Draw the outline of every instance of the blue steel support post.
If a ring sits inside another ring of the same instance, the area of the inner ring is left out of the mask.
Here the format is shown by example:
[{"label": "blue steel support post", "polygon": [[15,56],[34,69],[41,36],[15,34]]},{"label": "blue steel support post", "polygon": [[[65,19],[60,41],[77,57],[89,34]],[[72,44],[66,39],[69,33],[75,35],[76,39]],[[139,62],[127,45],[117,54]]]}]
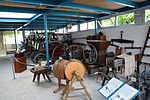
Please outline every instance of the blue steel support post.
[{"label": "blue steel support post", "polygon": [[16,35],[16,31],[14,31],[15,43],[15,47],[17,51],[17,44]]},{"label": "blue steel support post", "polygon": [[95,17],[95,35],[97,35],[97,22]]},{"label": "blue steel support post", "polygon": [[44,19],[44,23],[45,37],[45,41],[46,45],[45,43],[46,47],[46,54],[47,66],[50,66],[49,57],[49,51],[48,42],[48,38],[47,25],[47,14],[45,14],[43,15]]},{"label": "blue steel support post", "polygon": [[[22,30],[23,41],[23,45],[25,45],[26,41],[25,40],[25,30]],[[26,56],[26,47],[24,47],[25,51],[24,52],[24,56]]]}]

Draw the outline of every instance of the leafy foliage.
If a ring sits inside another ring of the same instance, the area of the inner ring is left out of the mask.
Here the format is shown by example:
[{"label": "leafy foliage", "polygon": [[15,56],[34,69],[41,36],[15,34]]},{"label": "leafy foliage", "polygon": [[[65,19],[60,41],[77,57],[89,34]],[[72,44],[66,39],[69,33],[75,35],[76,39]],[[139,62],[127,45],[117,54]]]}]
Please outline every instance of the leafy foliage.
[{"label": "leafy foliage", "polygon": [[1,34],[0,32],[0,51],[4,49],[3,36],[2,32]]},{"label": "leafy foliage", "polygon": [[116,16],[116,20],[115,22],[115,17],[111,17],[110,19],[105,19],[101,21],[102,25],[102,27],[114,26],[116,22],[116,25],[121,25],[134,24],[134,13],[127,13],[129,14],[125,14]]},{"label": "leafy foliage", "polygon": [[134,24],[134,13],[130,13],[126,14],[117,16],[117,25],[123,25],[130,24]]},{"label": "leafy foliage", "polygon": [[102,27],[114,26],[115,21],[115,17],[112,17],[109,19],[102,20]]},{"label": "leafy foliage", "polygon": [[1,55],[7,54],[6,53],[6,51],[2,51],[1,49],[0,54]]},{"label": "leafy foliage", "polygon": [[145,20],[146,22],[150,22],[150,9],[147,9],[145,12]]},{"label": "leafy foliage", "polygon": [[14,37],[12,36],[14,36],[14,32],[12,31],[6,31],[2,32],[4,36]]},{"label": "leafy foliage", "polygon": [[[14,37],[14,31],[4,31],[2,32],[4,36],[10,37]],[[21,31],[17,31],[16,34],[19,34],[17,35],[21,34]]]}]

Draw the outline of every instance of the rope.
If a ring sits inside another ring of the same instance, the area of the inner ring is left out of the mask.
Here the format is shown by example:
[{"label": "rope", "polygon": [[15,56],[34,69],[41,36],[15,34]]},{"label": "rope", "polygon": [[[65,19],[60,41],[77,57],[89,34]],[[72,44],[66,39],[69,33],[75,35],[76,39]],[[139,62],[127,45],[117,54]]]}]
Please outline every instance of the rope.
[{"label": "rope", "polygon": [[15,61],[20,64],[30,66],[36,66],[33,64],[29,64],[18,61],[18,59],[16,58],[14,58],[14,62]]}]

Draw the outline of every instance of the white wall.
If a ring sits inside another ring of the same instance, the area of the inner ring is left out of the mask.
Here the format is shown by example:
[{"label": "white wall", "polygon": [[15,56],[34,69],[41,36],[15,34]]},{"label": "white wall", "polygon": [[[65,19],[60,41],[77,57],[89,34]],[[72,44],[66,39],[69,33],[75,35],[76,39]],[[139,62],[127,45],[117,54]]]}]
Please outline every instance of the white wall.
[{"label": "white wall", "polygon": [[[148,31],[149,25],[136,25],[138,26],[133,25],[131,26],[116,27],[110,28],[102,28],[101,30],[107,38],[107,40],[116,39],[120,39],[120,31],[121,31],[125,32],[123,34],[123,39],[134,40],[134,46],[143,47],[144,42],[146,37],[146,35]],[[95,30],[89,30],[87,31],[83,31],[71,33],[73,38],[77,38],[84,37],[91,35],[95,35]],[[130,44],[126,44],[114,43],[115,44],[122,47],[128,46],[132,46]],[[75,41],[75,42],[84,43],[87,41],[84,39],[78,39],[76,40]]]},{"label": "white wall", "polygon": [[[124,31],[123,35],[123,39],[134,40],[134,46],[139,47],[143,47],[145,39],[146,39],[146,35],[148,31],[149,25],[127,25],[129,26],[117,27],[109,28],[105,28],[101,29],[101,30],[107,38],[107,40],[116,39],[120,39],[120,31]],[[72,37],[74,38],[85,37],[91,35],[95,35],[95,31],[94,30],[90,30],[88,31],[84,31],[72,33]],[[113,43],[121,47],[127,47],[132,45],[128,44],[127,44]],[[136,54],[140,52],[140,50],[127,50],[127,52],[133,52],[131,53]],[[80,40],[75,40],[75,42],[84,43],[86,43],[86,39],[78,39]],[[113,51],[113,52],[115,51],[115,47],[109,46],[108,51]],[[146,49],[146,53],[149,54],[150,54],[150,49]],[[150,62],[150,58],[149,61],[147,62]],[[150,44],[150,41],[149,42]]]},{"label": "white wall", "polygon": [[[130,26],[122,27],[106,28],[102,29],[101,31],[106,35],[107,39],[108,40],[115,39],[119,39],[121,38],[120,34],[120,30],[121,31],[125,32],[123,34],[123,39],[134,40],[134,45],[132,46],[139,47],[143,47],[145,39],[146,39],[146,35],[148,31],[148,25],[140,25],[134,26],[136,25],[132,26],[134,25]],[[132,45],[128,44],[127,44],[113,43],[121,47],[127,47]],[[141,51],[137,50],[130,50],[128,51],[133,51],[133,53],[136,52],[136,53]],[[108,51],[114,50],[110,47],[109,46]]]},{"label": "white wall", "polygon": [[[85,30],[87,31],[74,32],[70,34],[72,34],[72,38],[76,38],[87,37],[88,36],[95,35],[95,30]],[[74,40],[74,42],[81,43],[86,43],[86,39],[78,39]]]},{"label": "white wall", "polygon": [[[107,39],[108,40],[115,39],[119,39],[121,38],[120,34],[120,30],[121,31],[125,32],[123,34],[123,39],[134,40],[134,46],[143,46],[144,40],[145,42],[146,35],[148,31],[148,27],[149,29],[148,25],[139,25],[137,26],[131,26],[121,27],[107,28],[100,30],[106,35]],[[127,44],[125,45],[123,46],[131,46]],[[121,46],[123,45],[119,44],[117,44]]]}]

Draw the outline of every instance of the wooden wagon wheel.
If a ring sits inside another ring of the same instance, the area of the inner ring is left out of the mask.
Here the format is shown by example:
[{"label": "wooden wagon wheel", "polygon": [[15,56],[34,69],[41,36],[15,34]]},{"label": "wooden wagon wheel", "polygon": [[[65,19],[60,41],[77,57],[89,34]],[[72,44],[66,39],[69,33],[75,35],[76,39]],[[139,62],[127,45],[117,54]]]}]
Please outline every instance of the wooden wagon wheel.
[{"label": "wooden wagon wheel", "polygon": [[83,52],[83,57],[86,63],[91,64],[92,64],[96,63],[98,54],[96,49],[95,46],[89,43],[89,45],[88,43]]},{"label": "wooden wagon wheel", "polygon": [[37,50],[33,52],[32,52],[30,56],[31,61],[34,63],[36,62],[34,60],[35,56],[40,52]]},{"label": "wooden wagon wheel", "polygon": [[65,58],[66,54],[66,49],[67,51],[68,45],[66,44],[59,44],[56,46],[55,47],[52,52],[52,60],[56,60],[60,57]]},{"label": "wooden wagon wheel", "polygon": [[44,53],[41,53],[37,54],[34,58],[35,63],[39,63],[41,61],[45,61],[46,59],[46,55]]},{"label": "wooden wagon wheel", "polygon": [[70,45],[67,49],[67,53],[68,59],[81,59],[79,58],[83,57],[83,50],[80,46],[76,45]]}]

